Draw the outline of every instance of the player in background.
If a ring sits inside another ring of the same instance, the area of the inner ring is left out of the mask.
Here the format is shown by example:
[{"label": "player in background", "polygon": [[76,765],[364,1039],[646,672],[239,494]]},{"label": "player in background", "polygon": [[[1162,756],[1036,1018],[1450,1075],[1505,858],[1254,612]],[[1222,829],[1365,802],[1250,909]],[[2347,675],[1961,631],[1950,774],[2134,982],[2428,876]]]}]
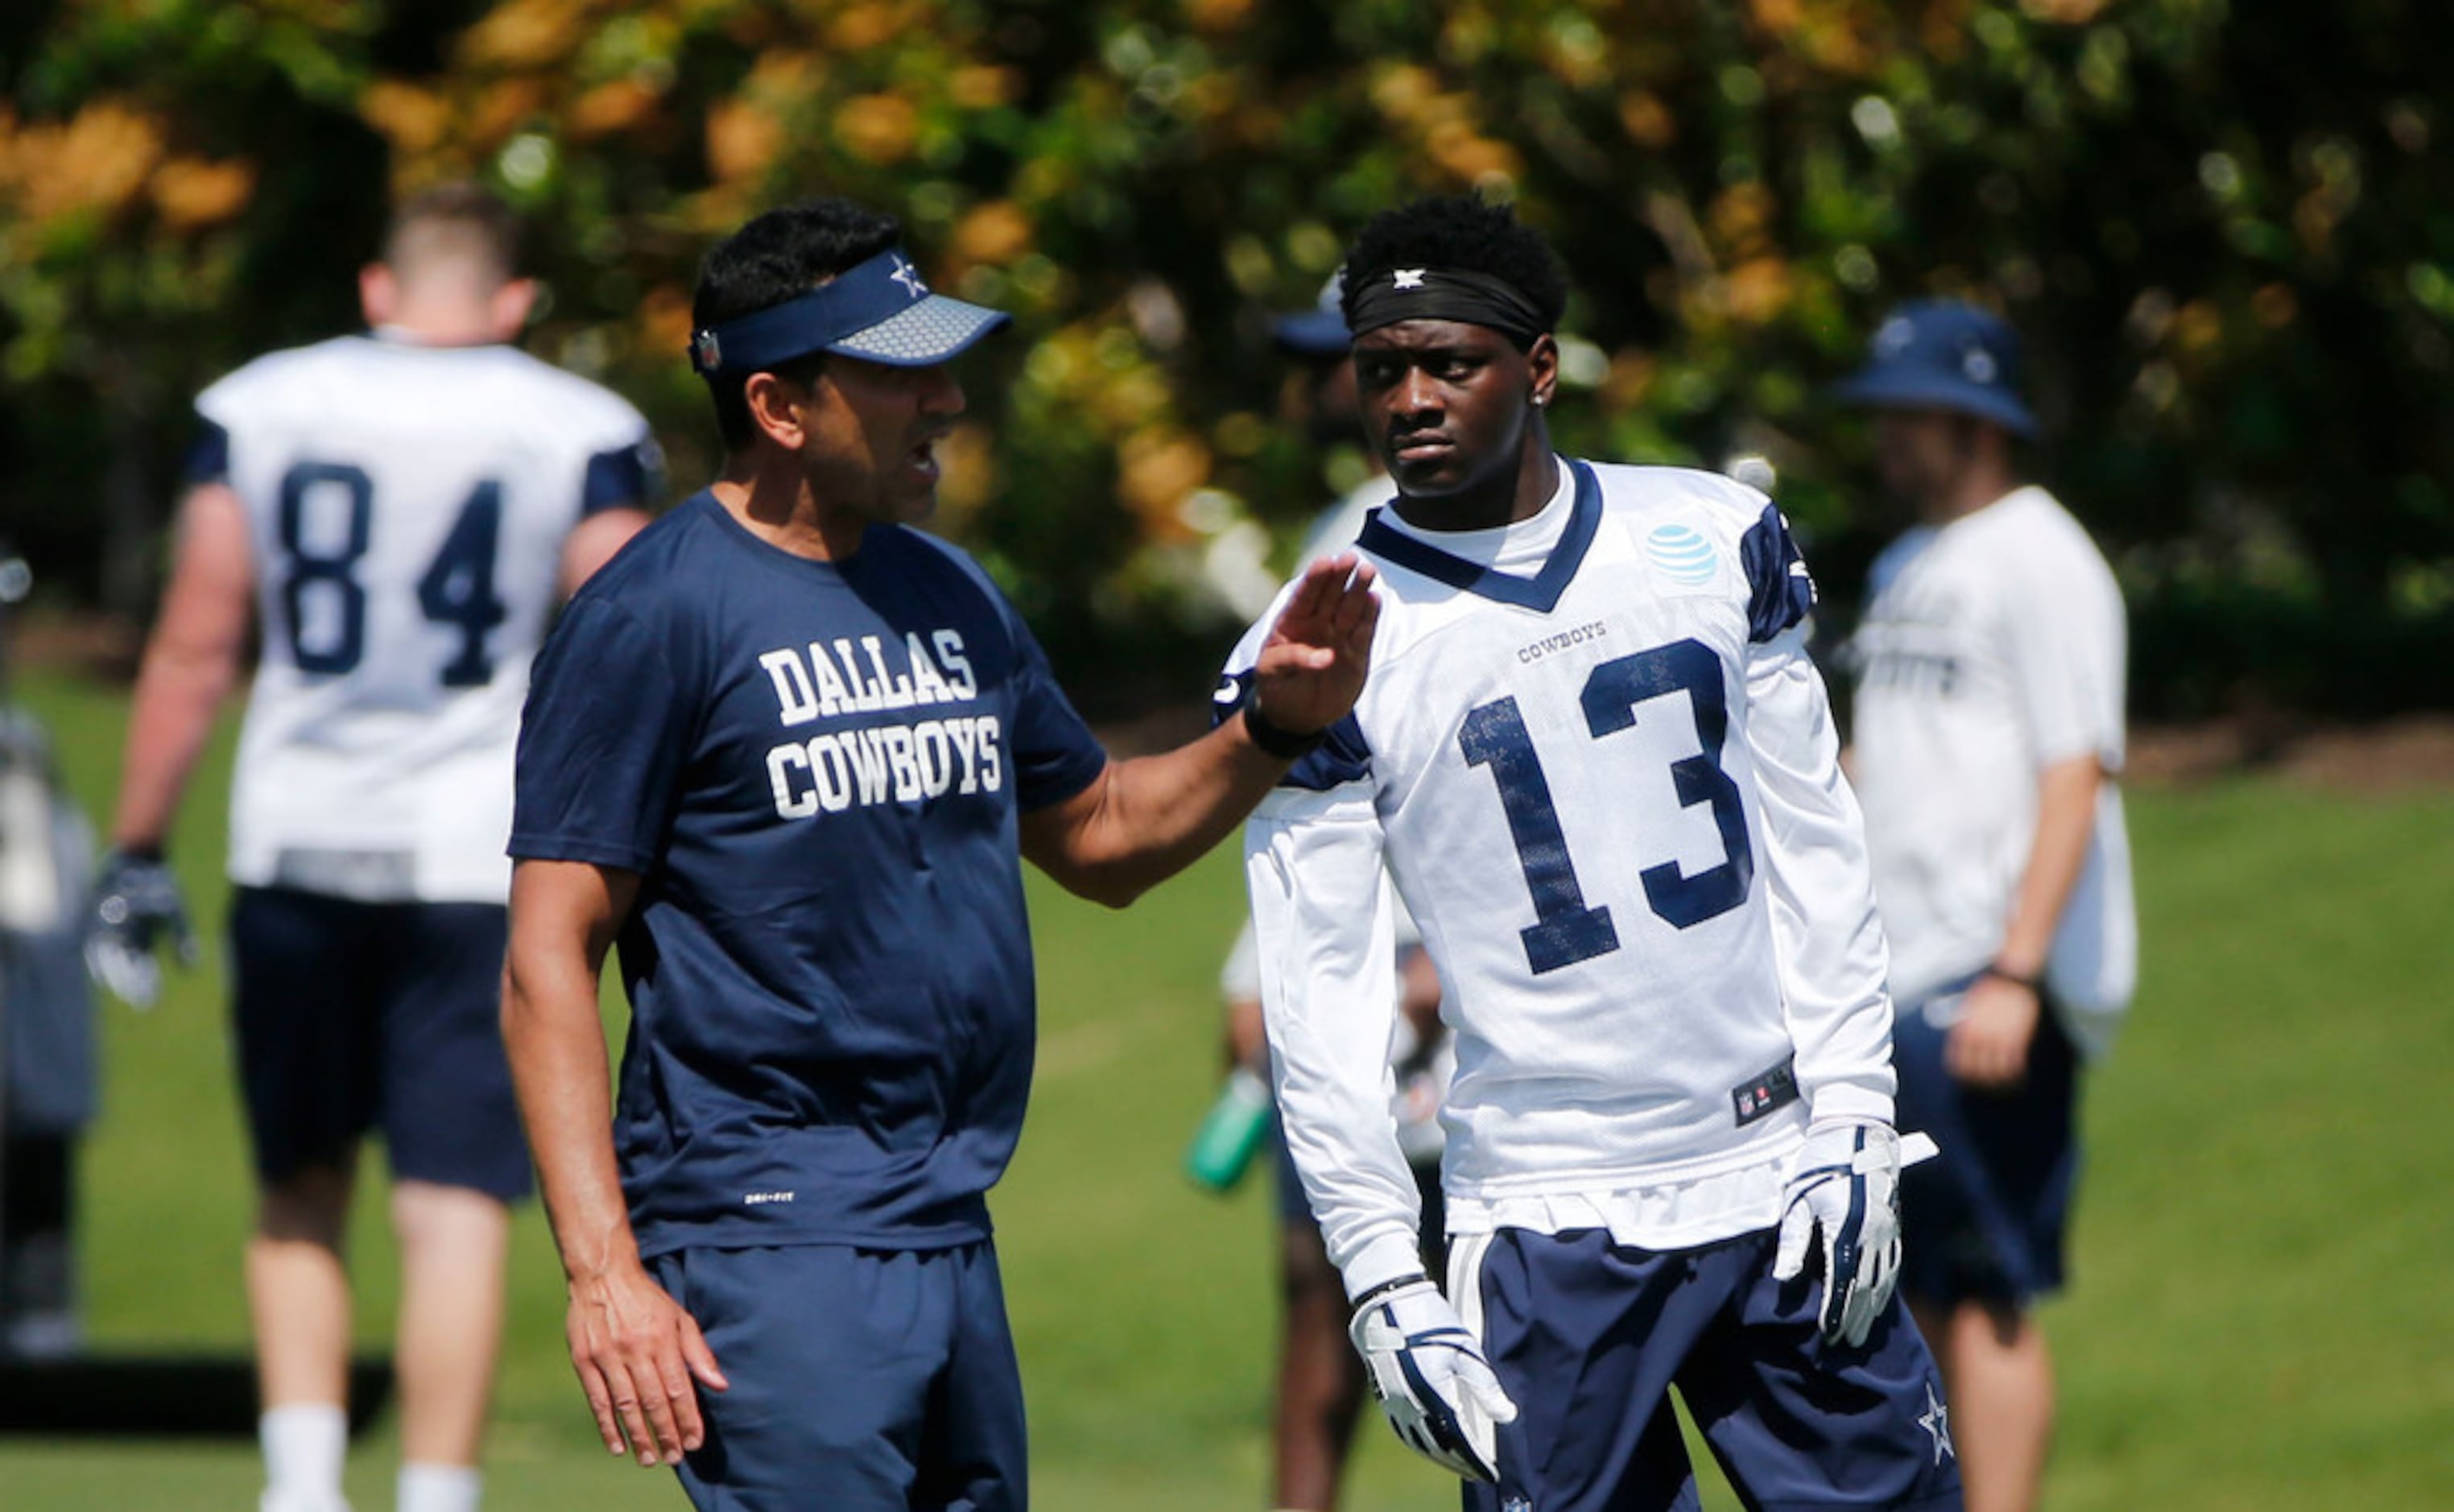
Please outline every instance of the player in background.
[{"label": "player in background", "polygon": [[2118,775],[2124,747],[2125,617],[2116,578],[2082,526],[2044,489],[2022,483],[2013,445],[2036,427],[2018,393],[2018,338],[1997,316],[1962,303],[1905,305],[1880,327],[1868,364],[1839,392],[1874,411],[1875,454],[1883,483],[1920,520],[1876,561],[1866,616],[1855,638],[1854,760],[1901,1013],[1896,1034],[1901,1127],[1930,1131],[1945,1158],[1905,1179],[1906,1295],[1943,1368],[1965,1461],[1968,1504],[1979,1512],[2011,1512],[2035,1506],[2054,1423],[2053,1366],[2033,1305],[2062,1283],[2064,1228],[2078,1168],[2076,1107],[2081,1066],[2105,1050],[2133,992],[2138,942]]},{"label": "player in background", "polygon": [[[1361,1362],[1347,1341],[1345,1295],[1272,1117],[1270,1133],[1278,1222],[1281,1327],[1273,1427],[1273,1505],[1284,1512],[1333,1512],[1366,1387]],[[1440,1018],[1438,977],[1400,906],[1398,930],[1399,1017],[1389,1053],[1400,1137],[1424,1209],[1419,1234],[1425,1266],[1438,1268],[1446,1243],[1439,1210],[1439,1100],[1454,1060]],[[1332,274],[1314,308],[1279,316],[1273,324],[1275,343],[1299,366],[1303,417],[1317,445],[1352,447],[1359,435],[1350,342],[1342,309],[1342,274]],[[1267,1081],[1268,1066],[1257,947],[1249,918],[1239,932],[1221,975],[1230,1066]],[[1366,476],[1315,518],[1298,548],[1298,567],[1352,547],[1369,513],[1389,501],[1396,490],[1375,455],[1366,453]]]},{"label": "player in background", "polygon": [[[1239,718],[1171,753],[1112,762],[1063,696],[1021,618],[966,554],[912,528],[935,504],[937,443],[966,404],[948,362],[1006,322],[1004,314],[934,294],[902,250],[896,220],[836,198],[761,214],[708,253],[694,302],[693,363],[707,382],[728,450],[723,474],[658,522],[575,599],[541,658],[519,750],[512,942],[502,1018],[570,1290],[571,1352],[609,1450],[673,1464],[696,1505],[743,1512],[1019,1511],[1027,1505],[1023,1404],[985,1201],[1018,1138],[1035,1042],[1034,978],[1019,864],[1025,857],[1075,893],[1118,907],[1207,851],[1354,702],[1377,613],[1368,572],[1342,554],[1310,572],[1258,651],[1257,692]],[[596,982],[614,940],[634,1015],[616,1108],[610,1103]]]},{"label": "player in background", "polygon": [[516,271],[516,227],[507,207],[479,189],[447,186],[404,203],[359,291],[372,332],[263,356],[205,390],[172,574],[139,676],[89,958],[103,982],[142,1006],[158,991],[157,939],[193,948],[165,848],[184,787],[241,667],[251,621],[262,634],[232,787],[229,863],[236,1054],[260,1194],[245,1267],[263,1403],[264,1512],[332,1512],[340,1507],[351,1297],[341,1248],[360,1139],[379,1127],[393,1178],[390,1205],[403,1267],[396,1361],[402,1409],[401,1512],[465,1512],[478,1502],[477,1462],[499,1336],[508,1209],[533,1180],[494,1016],[507,915],[513,752],[531,663],[553,608],[645,522],[654,454],[643,417],[614,394],[514,350],[535,291]]},{"label": "player in background", "polygon": [[[1280,1512],[1333,1512],[1367,1384],[1360,1361],[1345,1335],[1348,1311],[1342,1287],[1273,1116],[1267,1141],[1273,1153],[1282,1316],[1273,1429],[1273,1506]],[[1441,1097],[1455,1065],[1451,1038],[1439,1017],[1440,986],[1438,972],[1403,907],[1395,901],[1398,1012],[1388,1055],[1399,1139],[1421,1203],[1418,1241],[1426,1270],[1440,1268],[1446,1252],[1438,1172],[1444,1137],[1438,1119]],[[1257,940],[1249,919],[1239,933],[1221,973],[1220,989],[1227,1007],[1227,1050],[1231,1068],[1266,1080],[1269,1069]]]},{"label": "player in background", "polygon": [[[1366,523],[1358,549],[1381,571],[1374,673],[1356,709],[1255,813],[1245,841],[1278,1098],[1292,1152],[1355,1308],[1351,1332],[1393,1424],[1411,1445],[1467,1479],[1466,1506],[1485,1511],[1692,1506],[1693,1476],[1666,1394],[1674,1382],[1749,1504],[1957,1507],[1958,1476],[1934,1363],[1890,1288],[1898,1255],[1889,998],[1856,806],[1840,775],[1822,684],[1802,644],[1812,588],[1779,510],[1744,485],[1700,472],[1598,464],[1556,454],[1547,437],[1565,285],[1549,246],[1499,206],[1436,198],[1376,217],[1348,253],[1345,303],[1367,435],[1390,466],[1399,497]],[[1417,1196],[1387,1105],[1393,921],[1377,898],[1385,863],[1438,966],[1458,1058],[1445,1111],[1450,1285],[1444,1298],[1416,1254]]]}]

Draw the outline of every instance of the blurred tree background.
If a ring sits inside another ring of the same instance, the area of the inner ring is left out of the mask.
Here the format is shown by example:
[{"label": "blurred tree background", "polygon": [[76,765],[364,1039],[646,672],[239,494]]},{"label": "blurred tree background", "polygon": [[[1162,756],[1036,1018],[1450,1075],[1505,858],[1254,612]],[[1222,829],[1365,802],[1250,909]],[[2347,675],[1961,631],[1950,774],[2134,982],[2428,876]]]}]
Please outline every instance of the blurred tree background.
[{"label": "blurred tree background", "polygon": [[1843,606],[1889,521],[1873,503],[1861,427],[1821,397],[1894,300],[1944,292],[1995,302],[2023,329],[2050,438],[2038,466],[2108,544],[2132,596],[2137,712],[2177,718],[2268,706],[2344,716],[2454,705],[2454,122],[2441,77],[2454,51],[2454,8],[2429,0],[10,0],[0,23],[0,520],[64,603],[142,615],[159,573],[192,393],[251,354],[353,327],[355,268],[372,252],[390,194],[450,176],[481,177],[533,214],[532,263],[552,292],[531,345],[633,395],[656,420],[683,489],[709,474],[714,433],[682,355],[694,259],[714,237],[774,202],[843,192],[897,212],[939,287],[1015,311],[1019,332],[966,362],[972,415],[953,443],[940,525],[989,561],[1098,714],[1199,682],[1240,616],[1231,586],[1330,495],[1318,455],[1279,409],[1289,373],[1265,338],[1269,312],[1307,305],[1362,218],[1415,192],[1472,189],[1510,198],[1558,241],[1576,278],[1564,443],[1600,456],[1720,464],[1760,454]]}]

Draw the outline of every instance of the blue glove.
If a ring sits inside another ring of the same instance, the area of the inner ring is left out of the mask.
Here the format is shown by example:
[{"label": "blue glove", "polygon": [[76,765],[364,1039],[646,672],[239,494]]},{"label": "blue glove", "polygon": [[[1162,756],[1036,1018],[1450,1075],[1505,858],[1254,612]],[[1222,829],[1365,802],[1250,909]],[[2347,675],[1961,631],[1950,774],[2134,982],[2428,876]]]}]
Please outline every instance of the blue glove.
[{"label": "blue glove", "polygon": [[154,949],[166,937],[181,965],[192,966],[198,958],[198,948],[174,875],[161,856],[114,849],[104,860],[83,948],[90,974],[109,990],[139,1009],[151,1008],[159,995],[162,972]]},{"label": "blue glove", "polygon": [[1515,1420],[1519,1411],[1501,1388],[1477,1341],[1440,1292],[1427,1280],[1418,1276],[1366,1294],[1350,1323],[1350,1336],[1364,1360],[1372,1391],[1401,1440],[1424,1458],[1468,1480],[1497,1482],[1496,1425]]},{"label": "blue glove", "polygon": [[[1900,1262],[1899,1175],[1904,1162],[1902,1140],[1887,1123],[1837,1119],[1812,1123],[1785,1188],[1773,1276],[1783,1282],[1803,1275],[1810,1247],[1820,1235],[1823,1287],[1818,1324],[1826,1340],[1855,1347],[1862,1343],[1894,1292]],[[1909,1162],[1934,1153],[1931,1140],[1917,1135]]]}]

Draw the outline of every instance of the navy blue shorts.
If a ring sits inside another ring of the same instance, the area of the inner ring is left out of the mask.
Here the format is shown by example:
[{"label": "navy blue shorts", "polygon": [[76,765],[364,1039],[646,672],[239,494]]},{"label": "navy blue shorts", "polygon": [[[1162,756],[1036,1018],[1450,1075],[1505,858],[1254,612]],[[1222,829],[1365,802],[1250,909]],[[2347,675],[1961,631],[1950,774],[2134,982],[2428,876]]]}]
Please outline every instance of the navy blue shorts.
[{"label": "navy blue shorts", "polygon": [[677,1472],[695,1508],[730,1512],[1021,1512],[1027,1505],[1025,1407],[993,1245],[986,1240],[944,1250],[881,1251],[830,1245],[675,1250],[648,1261],[656,1280],[695,1319],[731,1386],[699,1394],[708,1437]]},{"label": "navy blue shorts", "polygon": [[1618,1246],[1599,1229],[1550,1235],[1512,1229],[1455,1239],[1450,1287],[1520,1415],[1499,1430],[1499,1484],[1465,1486],[1466,1512],[1690,1512],[1699,1505],[1695,1478],[1667,1394],[1673,1383],[1747,1507],[1774,1512],[1840,1507],[1959,1509],[1961,1490],[1941,1380],[1927,1349],[1897,1296],[1860,1348],[1825,1343],[1815,1324],[1820,1280],[1772,1280],[1772,1230],[1696,1249],[1655,1253]]},{"label": "navy blue shorts", "polygon": [[279,1183],[311,1167],[349,1165],[364,1134],[380,1127],[393,1178],[470,1188],[511,1201],[528,1196],[533,1179],[499,1029],[500,982],[507,937],[507,909],[473,903],[367,903],[289,889],[239,888],[231,918],[237,1058],[257,1173],[266,1183]]},{"label": "navy blue shorts", "polygon": [[1946,1030],[1935,1018],[1948,1018],[1957,993],[1901,1010],[1895,1027],[1899,1127],[1929,1133],[1941,1148],[1940,1158],[1906,1169],[1901,1179],[1903,1233],[1902,1289],[1921,1302],[1993,1301],[2022,1306],[2062,1286],[2066,1226],[2080,1161],[2076,1123],[2078,1059],[2050,1002],[2043,1006],[2022,1084],[2001,1093],[1970,1089],[1948,1072],[1943,1059]]}]

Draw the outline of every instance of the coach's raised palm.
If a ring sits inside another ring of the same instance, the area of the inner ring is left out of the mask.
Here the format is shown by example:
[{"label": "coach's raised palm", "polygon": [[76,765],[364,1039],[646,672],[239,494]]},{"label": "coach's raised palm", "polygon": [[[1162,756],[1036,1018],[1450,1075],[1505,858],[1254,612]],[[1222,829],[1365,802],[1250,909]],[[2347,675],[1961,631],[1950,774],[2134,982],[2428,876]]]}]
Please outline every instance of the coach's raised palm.
[{"label": "coach's raised palm", "polygon": [[1379,605],[1372,590],[1376,571],[1350,552],[1312,564],[1306,571],[1264,641],[1255,666],[1256,699],[1264,717],[1276,727],[1303,735],[1325,729],[1350,713],[1365,683]]}]

